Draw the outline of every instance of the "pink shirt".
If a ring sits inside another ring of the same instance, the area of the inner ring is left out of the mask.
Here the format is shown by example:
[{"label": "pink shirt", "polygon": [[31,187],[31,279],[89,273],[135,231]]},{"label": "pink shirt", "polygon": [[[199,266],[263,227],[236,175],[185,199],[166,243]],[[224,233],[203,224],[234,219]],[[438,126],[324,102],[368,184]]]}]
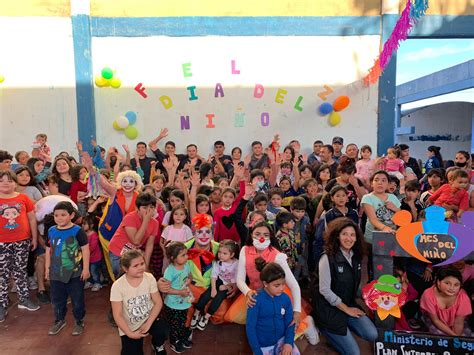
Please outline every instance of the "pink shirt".
[{"label": "pink shirt", "polygon": [[276,256],[280,253],[277,249],[273,247],[269,247],[260,254],[257,252],[254,246],[244,246],[245,250],[246,274],[249,279],[250,283],[249,287],[254,290],[256,290],[263,287],[262,281],[260,279],[260,273],[257,269],[255,263],[255,259],[258,257],[262,257],[267,263],[275,261]]},{"label": "pink shirt", "polygon": [[356,162],[356,166],[357,174],[366,179],[370,178],[374,172],[374,160],[372,159],[367,161],[363,160],[359,160]]},{"label": "pink shirt", "polygon": [[384,169],[388,172],[395,172],[400,171],[398,172],[404,173],[405,171],[405,163],[400,158],[392,159],[385,158],[384,161]]},{"label": "pink shirt", "polygon": [[[132,244],[125,230],[125,227],[132,227],[138,230],[143,222],[139,215],[137,211],[133,211],[126,215],[123,219],[120,225],[111,240],[109,245],[109,249],[114,255],[119,256],[121,255],[123,247],[127,244]],[[139,245],[133,245],[136,249],[146,244],[147,239],[151,236],[156,236],[158,233],[159,224],[157,220],[152,218],[149,222],[143,238]]]},{"label": "pink shirt", "polygon": [[167,241],[173,241],[180,242],[184,243],[193,238],[192,230],[186,225],[184,225],[180,228],[175,228],[174,225],[168,225],[163,231],[161,237]]},{"label": "pink shirt", "polygon": [[94,263],[98,262],[102,260],[102,254],[101,249],[99,243],[99,237],[97,233],[96,232],[92,232],[89,236],[88,234],[88,240],[90,252],[90,263]]},{"label": "pink shirt", "polygon": [[454,322],[456,317],[466,317],[472,313],[471,304],[470,300],[465,291],[461,289],[453,305],[446,309],[441,309],[438,304],[434,289],[437,286],[433,286],[424,291],[420,303],[420,307],[423,312],[435,315],[444,323],[451,328],[454,326]]}]

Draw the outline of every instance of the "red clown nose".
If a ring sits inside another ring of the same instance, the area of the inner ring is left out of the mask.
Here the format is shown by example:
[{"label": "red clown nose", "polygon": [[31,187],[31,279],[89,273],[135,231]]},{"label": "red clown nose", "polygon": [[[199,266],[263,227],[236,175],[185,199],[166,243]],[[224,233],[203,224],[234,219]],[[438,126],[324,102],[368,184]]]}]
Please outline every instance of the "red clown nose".
[{"label": "red clown nose", "polygon": [[259,241],[260,243],[264,243],[265,242],[265,238],[264,237],[260,237]]}]

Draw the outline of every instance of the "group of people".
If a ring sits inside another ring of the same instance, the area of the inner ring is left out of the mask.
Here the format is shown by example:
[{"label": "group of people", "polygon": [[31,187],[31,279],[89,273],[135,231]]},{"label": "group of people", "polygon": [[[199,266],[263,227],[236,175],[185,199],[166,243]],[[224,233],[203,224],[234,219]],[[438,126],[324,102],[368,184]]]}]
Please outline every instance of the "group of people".
[{"label": "group of people", "polygon": [[[340,354],[359,354],[359,348],[352,333],[367,341],[374,341],[378,335],[372,316],[360,302],[359,293],[365,267],[370,281],[373,277],[371,246],[374,231],[395,233],[397,227],[391,217],[401,209],[410,212],[413,221],[423,221],[426,206],[435,205],[444,207],[446,220],[457,223],[464,212],[474,207],[474,175],[471,169],[472,158],[468,152],[459,151],[451,162],[443,160],[439,147],[429,146],[424,166],[410,155],[409,146],[402,144],[393,146],[381,157],[373,159],[371,146],[344,145],[343,137],[334,137],[329,145],[316,139],[308,156],[302,153],[300,143],[295,139],[282,148],[279,135],[267,143],[252,141],[250,154],[243,158],[241,147],[235,147],[227,156],[224,141],[216,141],[208,158],[201,156],[195,143],[187,145],[185,154],[177,154],[174,141],[165,142],[163,152],[158,146],[169,134],[165,128],[150,143],[138,142],[133,156],[128,146],[105,148],[92,141],[92,152],[85,151],[81,142],[77,142],[78,156],[61,152],[53,158],[46,134],[37,135],[30,151],[17,151],[14,156],[0,149],[0,323],[7,318],[10,289],[18,292],[18,308],[35,312],[40,305],[30,297],[30,289],[37,289],[37,298],[40,304],[52,303],[55,318],[48,335],[56,335],[65,327],[66,305],[71,298],[75,322],[72,335],[83,333],[85,312],[84,290],[98,291],[111,281],[109,320],[118,327],[123,354],[143,354],[143,338],[150,334],[155,354],[166,354],[164,343],[168,338],[171,350],[179,354],[193,347],[192,334],[195,329],[204,331],[209,323],[235,322],[246,325],[248,343],[255,354],[299,354],[294,339],[303,334],[311,344],[317,344],[321,332]],[[442,268],[436,268],[412,258],[400,258],[395,261],[394,274],[410,298],[396,324],[397,329],[451,335],[471,336],[474,268],[467,260]]]}]

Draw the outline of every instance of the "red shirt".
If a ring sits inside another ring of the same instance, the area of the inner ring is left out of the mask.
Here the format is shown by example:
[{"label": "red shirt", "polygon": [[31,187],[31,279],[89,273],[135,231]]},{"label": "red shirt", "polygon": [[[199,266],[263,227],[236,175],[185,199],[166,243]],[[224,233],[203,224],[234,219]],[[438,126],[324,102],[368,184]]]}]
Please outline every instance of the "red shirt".
[{"label": "red shirt", "polygon": [[78,192],[87,192],[87,184],[80,182],[82,181],[77,181],[72,183],[69,193],[69,195],[74,202],[77,203],[78,203]]},{"label": "red shirt", "polygon": [[[132,227],[138,230],[143,222],[139,215],[137,211],[133,211],[125,216],[110,242],[109,247],[110,252],[117,256],[121,256],[122,250],[126,244],[133,244],[129,239],[125,229],[125,227]],[[135,248],[138,248],[146,244],[147,239],[151,236],[157,236],[159,227],[159,222],[155,219],[151,218],[149,222],[143,238],[139,245],[134,245]]]},{"label": "red shirt", "polygon": [[454,205],[458,206],[460,210],[466,211],[469,207],[469,195],[465,189],[459,189],[455,190],[451,188],[451,185],[447,184],[443,184],[428,200],[438,206],[442,206],[443,204],[447,204]]},{"label": "red shirt", "polygon": [[34,211],[34,204],[27,195],[21,193],[17,196],[12,198],[0,198],[0,242],[3,243],[16,242],[25,240],[31,237],[31,231],[27,213]]},{"label": "red shirt", "polygon": [[235,225],[235,219],[234,214],[237,207],[241,199],[245,192],[245,183],[242,181],[240,184],[240,190],[239,194],[233,203],[230,209],[226,210],[221,207],[217,209],[214,213],[215,228],[214,233],[214,240],[219,242],[225,239],[230,239],[240,243],[240,238],[239,234]]}]

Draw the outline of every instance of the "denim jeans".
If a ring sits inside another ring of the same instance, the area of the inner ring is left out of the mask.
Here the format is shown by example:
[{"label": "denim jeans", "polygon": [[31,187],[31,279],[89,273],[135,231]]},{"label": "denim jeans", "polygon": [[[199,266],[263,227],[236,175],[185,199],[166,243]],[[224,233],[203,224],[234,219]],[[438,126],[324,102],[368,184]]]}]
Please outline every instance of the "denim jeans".
[{"label": "denim jeans", "polygon": [[320,329],[323,334],[327,337],[330,342],[341,355],[360,355],[360,350],[358,345],[351,332],[352,330],[357,335],[363,339],[371,342],[375,341],[378,335],[376,328],[370,319],[366,316],[359,317],[361,318],[348,317],[347,324],[348,328],[345,336],[334,334],[325,329]]},{"label": "denim jeans", "polygon": [[56,321],[64,320],[67,312],[67,303],[68,297],[70,297],[73,309],[73,315],[76,321],[82,321],[85,315],[84,290],[84,283],[80,277],[70,278],[68,283],[52,280],[50,281],[51,287],[51,300],[53,307]]},{"label": "denim jeans", "polygon": [[109,252],[109,255],[112,268],[112,271],[116,279],[120,276],[120,256],[117,256],[111,252]]},{"label": "denim jeans", "polygon": [[92,283],[93,284],[101,284],[100,278],[100,274],[102,263],[102,261],[97,261],[99,262],[91,263],[90,264],[90,272],[91,276],[90,280]]}]

